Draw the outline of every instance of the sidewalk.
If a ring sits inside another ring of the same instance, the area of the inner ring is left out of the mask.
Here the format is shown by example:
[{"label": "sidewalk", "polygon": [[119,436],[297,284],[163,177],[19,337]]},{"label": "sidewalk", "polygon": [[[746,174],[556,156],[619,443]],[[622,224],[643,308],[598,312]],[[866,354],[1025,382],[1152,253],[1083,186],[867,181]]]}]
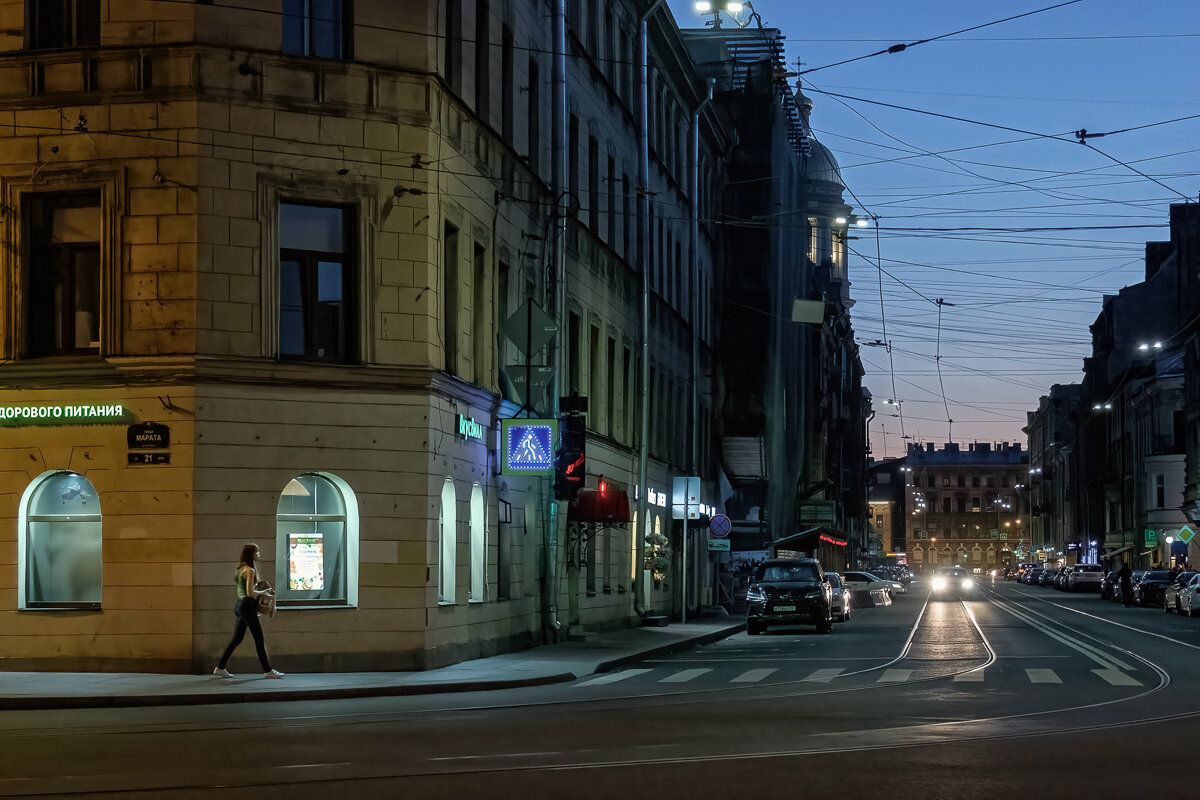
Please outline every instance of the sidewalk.
[{"label": "sidewalk", "polygon": [[717,641],[744,629],[744,620],[736,617],[718,617],[659,628],[651,627],[617,630],[590,636],[586,641],[561,643],[470,661],[423,672],[312,673],[288,674],[283,680],[265,680],[258,673],[227,679],[211,675],[177,675],[122,673],[0,672],[0,710],[87,708],[208,704],[391,696],[504,689],[569,681],[596,673],[609,671],[631,662]]}]

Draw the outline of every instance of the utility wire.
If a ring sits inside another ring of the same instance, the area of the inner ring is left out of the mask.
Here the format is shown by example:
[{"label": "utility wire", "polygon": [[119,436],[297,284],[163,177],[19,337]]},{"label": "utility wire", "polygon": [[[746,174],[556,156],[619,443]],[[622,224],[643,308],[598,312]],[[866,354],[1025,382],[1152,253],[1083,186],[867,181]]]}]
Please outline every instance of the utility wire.
[{"label": "utility wire", "polygon": [[1067,0],[1058,4],[962,29],[952,32],[904,44],[895,44],[885,49],[872,53],[817,67],[802,71],[798,74],[802,75],[882,55],[900,53],[911,47],[948,38],[961,34],[1048,11],[1080,2],[1083,0]]}]

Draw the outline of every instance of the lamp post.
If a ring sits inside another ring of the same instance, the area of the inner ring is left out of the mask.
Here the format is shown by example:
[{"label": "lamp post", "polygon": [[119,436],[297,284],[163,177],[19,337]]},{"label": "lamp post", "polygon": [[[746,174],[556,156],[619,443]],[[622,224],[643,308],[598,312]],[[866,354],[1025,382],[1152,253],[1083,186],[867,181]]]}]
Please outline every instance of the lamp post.
[{"label": "lamp post", "polygon": [[735,24],[741,27],[741,23],[737,19],[736,15],[741,12],[744,4],[733,0],[697,0],[694,5],[695,10],[702,15],[712,14],[712,28],[717,29],[721,28],[721,19],[720,12],[727,12]]}]

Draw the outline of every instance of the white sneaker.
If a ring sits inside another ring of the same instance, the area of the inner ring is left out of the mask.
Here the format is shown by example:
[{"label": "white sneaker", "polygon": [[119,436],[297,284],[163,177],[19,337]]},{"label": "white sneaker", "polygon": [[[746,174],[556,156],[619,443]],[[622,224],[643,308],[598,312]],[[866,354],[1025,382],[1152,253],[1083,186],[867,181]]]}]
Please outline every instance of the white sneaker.
[{"label": "white sneaker", "polygon": [[266,679],[278,679],[282,678],[286,675],[278,670],[272,669],[271,671],[264,673],[263,677]]},{"label": "white sneaker", "polygon": [[213,674],[220,677],[225,678],[231,678],[235,677],[233,673],[224,668],[218,667],[213,670]]}]

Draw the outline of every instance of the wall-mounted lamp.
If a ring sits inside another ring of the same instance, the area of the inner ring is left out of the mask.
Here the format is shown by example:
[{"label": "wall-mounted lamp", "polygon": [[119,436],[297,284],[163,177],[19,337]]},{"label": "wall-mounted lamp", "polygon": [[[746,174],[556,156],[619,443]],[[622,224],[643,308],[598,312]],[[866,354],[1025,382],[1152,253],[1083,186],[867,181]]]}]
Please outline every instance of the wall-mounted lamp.
[{"label": "wall-mounted lamp", "polygon": [[416,196],[424,195],[425,194],[424,190],[416,188],[409,188],[398,185],[393,188],[393,193],[396,198],[401,198],[406,194],[410,194]]}]

